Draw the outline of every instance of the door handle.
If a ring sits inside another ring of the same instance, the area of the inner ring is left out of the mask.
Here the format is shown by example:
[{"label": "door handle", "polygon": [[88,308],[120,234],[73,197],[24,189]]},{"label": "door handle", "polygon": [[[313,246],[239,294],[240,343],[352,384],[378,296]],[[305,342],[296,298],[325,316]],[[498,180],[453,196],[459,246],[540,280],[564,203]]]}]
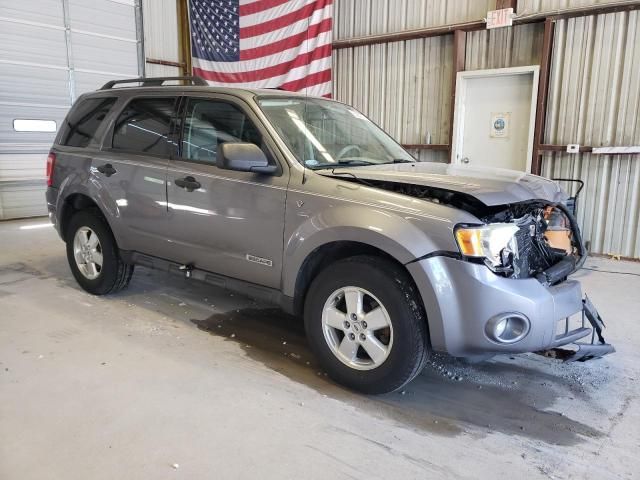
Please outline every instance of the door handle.
[{"label": "door handle", "polygon": [[174,183],[179,187],[187,190],[187,192],[192,192],[197,189],[201,188],[201,184],[197,181],[191,176],[187,176],[183,178],[175,179]]},{"label": "door handle", "polygon": [[97,171],[103,174],[108,177],[109,177],[117,172],[117,170],[110,164],[108,163],[97,167]]},{"label": "door handle", "polygon": [[467,164],[470,162],[469,158],[467,157],[463,157],[461,160],[462,163]]}]

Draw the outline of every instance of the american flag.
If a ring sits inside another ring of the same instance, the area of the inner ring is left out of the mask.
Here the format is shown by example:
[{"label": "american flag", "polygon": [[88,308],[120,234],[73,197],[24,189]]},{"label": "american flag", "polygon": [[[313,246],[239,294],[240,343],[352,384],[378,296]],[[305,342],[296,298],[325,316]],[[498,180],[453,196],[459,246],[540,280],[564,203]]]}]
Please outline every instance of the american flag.
[{"label": "american flag", "polygon": [[292,91],[297,91],[316,96],[331,96],[332,0],[189,0],[193,72],[213,85],[255,88],[279,88]]}]

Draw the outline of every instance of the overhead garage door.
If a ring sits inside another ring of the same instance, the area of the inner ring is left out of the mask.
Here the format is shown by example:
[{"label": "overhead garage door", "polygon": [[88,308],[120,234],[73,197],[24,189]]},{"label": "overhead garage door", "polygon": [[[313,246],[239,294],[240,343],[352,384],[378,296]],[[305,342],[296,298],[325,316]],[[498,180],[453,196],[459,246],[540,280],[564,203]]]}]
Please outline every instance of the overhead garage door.
[{"label": "overhead garage door", "polygon": [[84,92],[94,90],[109,80],[115,78],[135,77],[143,73],[140,6],[138,0],[0,0],[0,219],[16,218],[47,214],[44,200],[46,156],[55,136],[56,131],[73,101]]}]

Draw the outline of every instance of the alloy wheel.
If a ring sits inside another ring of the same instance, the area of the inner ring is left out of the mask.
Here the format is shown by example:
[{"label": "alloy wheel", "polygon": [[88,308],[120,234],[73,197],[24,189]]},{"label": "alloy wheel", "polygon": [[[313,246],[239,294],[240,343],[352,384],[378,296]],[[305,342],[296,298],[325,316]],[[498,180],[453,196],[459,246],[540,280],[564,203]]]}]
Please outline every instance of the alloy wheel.
[{"label": "alloy wheel", "polygon": [[85,226],[78,229],[74,237],[73,246],[74,258],[78,269],[84,277],[90,280],[96,279],[102,271],[103,259],[102,247],[99,239],[96,233],[90,228]]},{"label": "alloy wheel", "polygon": [[365,289],[353,286],[349,286],[338,289],[331,294],[324,305],[322,316],[322,327],[325,339],[332,352],[341,362],[354,369],[361,370],[369,370],[379,367],[389,356],[393,343],[393,329],[390,317],[386,309],[379,299]]}]

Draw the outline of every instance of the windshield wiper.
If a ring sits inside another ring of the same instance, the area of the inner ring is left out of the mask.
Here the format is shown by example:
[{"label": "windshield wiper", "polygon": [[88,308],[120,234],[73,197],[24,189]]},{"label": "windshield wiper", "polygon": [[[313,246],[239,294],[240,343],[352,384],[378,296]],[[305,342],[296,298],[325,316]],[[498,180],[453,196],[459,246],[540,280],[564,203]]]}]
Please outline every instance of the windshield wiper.
[{"label": "windshield wiper", "polygon": [[355,159],[343,159],[345,160],[340,160],[336,163],[329,162],[316,165],[310,168],[314,169],[334,168],[342,166],[360,166],[375,165],[379,165],[380,163],[373,162],[365,160]]},{"label": "windshield wiper", "polygon": [[416,163],[416,160],[412,160],[400,158],[396,158],[389,162],[385,162],[384,164],[391,164],[410,163]]}]

